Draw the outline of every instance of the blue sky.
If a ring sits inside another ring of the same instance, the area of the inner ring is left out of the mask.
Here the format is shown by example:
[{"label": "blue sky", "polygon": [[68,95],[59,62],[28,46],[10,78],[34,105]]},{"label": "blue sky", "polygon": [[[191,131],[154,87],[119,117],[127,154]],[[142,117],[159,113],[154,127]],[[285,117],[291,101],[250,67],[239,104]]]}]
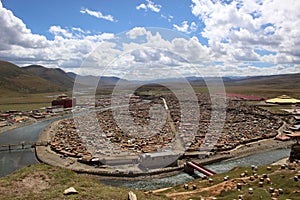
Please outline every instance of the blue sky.
[{"label": "blue sky", "polygon": [[[170,1],[154,0],[132,0],[128,1],[120,0],[42,0],[0,0],[0,59],[9,61],[22,66],[33,64],[39,64],[49,67],[59,67],[67,71],[73,71],[79,73],[81,64],[95,49],[100,50],[101,55],[107,54],[106,61],[99,61],[97,65],[106,65],[125,53],[131,52],[131,62],[123,60],[118,63],[132,66],[142,61],[154,61],[144,57],[148,56],[169,67],[175,63],[182,69],[186,68],[185,64],[171,57],[169,53],[163,53],[158,57],[152,56],[159,54],[153,52],[147,53],[145,49],[137,54],[137,50],[145,47],[167,49],[171,52],[184,58],[200,69],[202,74],[213,75],[211,72],[219,71],[223,75],[252,75],[290,73],[299,72],[300,54],[300,14],[299,16],[300,2],[296,0],[283,1],[279,0],[226,0],[174,0]],[[116,42],[119,35],[128,45],[118,52],[111,44]],[[127,31],[134,35],[145,36],[143,41],[136,42],[134,37],[126,38]],[[204,66],[203,62],[215,62],[210,67]],[[147,27],[157,27],[162,29],[152,29]],[[181,37],[185,40],[175,40]],[[92,69],[89,73],[96,73]],[[157,37],[157,32],[162,38]],[[125,58],[130,60],[130,56]]]},{"label": "blue sky", "polygon": [[[64,28],[78,27],[84,30],[88,30],[94,33],[108,32],[117,33],[129,30],[134,27],[161,27],[173,29],[173,24],[177,24],[180,26],[183,21],[194,22],[196,21],[197,25],[201,25],[201,22],[190,11],[191,1],[174,0],[172,3],[169,1],[162,1],[152,2],[154,7],[158,8],[146,8],[149,2],[141,0],[139,1],[104,0],[96,1],[88,0],[84,1],[80,0],[67,0],[61,1],[57,0],[49,1],[28,0],[30,1],[16,0],[2,0],[3,5],[8,9],[13,11],[15,16],[23,20],[27,27],[34,33],[45,35],[49,39],[53,39],[53,35],[49,33],[49,27],[56,25],[60,26]],[[84,10],[101,13],[104,17],[102,18],[94,16]],[[202,35],[193,32],[193,34]],[[145,5],[145,8],[140,5]],[[108,17],[111,16],[112,20]]]}]

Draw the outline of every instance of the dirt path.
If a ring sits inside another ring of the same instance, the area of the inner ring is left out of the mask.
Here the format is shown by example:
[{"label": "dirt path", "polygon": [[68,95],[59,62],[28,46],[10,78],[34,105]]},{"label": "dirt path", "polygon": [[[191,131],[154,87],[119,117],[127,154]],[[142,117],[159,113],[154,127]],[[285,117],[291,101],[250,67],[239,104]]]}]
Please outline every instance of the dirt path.
[{"label": "dirt path", "polygon": [[169,123],[171,130],[175,137],[175,146],[176,150],[180,153],[184,153],[185,151],[184,145],[182,140],[177,131],[175,127],[174,122],[172,118],[171,114],[165,99],[163,97],[162,99],[164,103],[164,107],[167,113],[167,122]]}]

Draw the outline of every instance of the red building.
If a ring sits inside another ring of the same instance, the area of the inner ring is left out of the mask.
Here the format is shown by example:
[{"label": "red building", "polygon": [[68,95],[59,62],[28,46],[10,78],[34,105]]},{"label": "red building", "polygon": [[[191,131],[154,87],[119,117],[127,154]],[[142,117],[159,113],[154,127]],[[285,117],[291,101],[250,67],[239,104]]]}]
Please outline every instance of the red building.
[{"label": "red building", "polygon": [[70,108],[75,106],[76,104],[76,99],[74,98],[70,98],[66,95],[64,94],[59,96],[58,95],[57,99],[53,100],[52,102],[52,106],[60,106],[64,108]]}]

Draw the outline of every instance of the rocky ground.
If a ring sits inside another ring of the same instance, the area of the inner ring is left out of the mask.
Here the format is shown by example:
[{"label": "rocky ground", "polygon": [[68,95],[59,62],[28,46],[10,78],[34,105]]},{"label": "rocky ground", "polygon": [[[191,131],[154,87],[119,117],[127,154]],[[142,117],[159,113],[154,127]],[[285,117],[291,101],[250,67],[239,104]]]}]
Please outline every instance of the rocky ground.
[{"label": "rocky ground", "polygon": [[300,189],[299,181],[300,175],[300,165],[296,163],[290,163],[290,164],[266,166],[238,167],[224,174],[213,175],[212,177],[194,181],[158,192],[160,194],[165,194],[168,198],[177,200],[194,199],[203,199],[207,200],[214,199],[244,199],[242,200],[251,199],[295,199],[299,199]]}]

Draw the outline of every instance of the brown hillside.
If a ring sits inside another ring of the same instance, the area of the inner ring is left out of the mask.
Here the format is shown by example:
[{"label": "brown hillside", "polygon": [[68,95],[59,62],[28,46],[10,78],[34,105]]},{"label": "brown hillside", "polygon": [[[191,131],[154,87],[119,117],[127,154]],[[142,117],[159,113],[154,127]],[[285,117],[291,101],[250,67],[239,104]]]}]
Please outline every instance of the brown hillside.
[{"label": "brown hillside", "polygon": [[65,88],[56,84],[39,77],[31,74],[23,70],[19,67],[18,66],[8,62],[4,61],[0,61],[0,87],[1,97],[2,95],[13,94],[24,94],[41,93],[59,91],[65,91]]}]

